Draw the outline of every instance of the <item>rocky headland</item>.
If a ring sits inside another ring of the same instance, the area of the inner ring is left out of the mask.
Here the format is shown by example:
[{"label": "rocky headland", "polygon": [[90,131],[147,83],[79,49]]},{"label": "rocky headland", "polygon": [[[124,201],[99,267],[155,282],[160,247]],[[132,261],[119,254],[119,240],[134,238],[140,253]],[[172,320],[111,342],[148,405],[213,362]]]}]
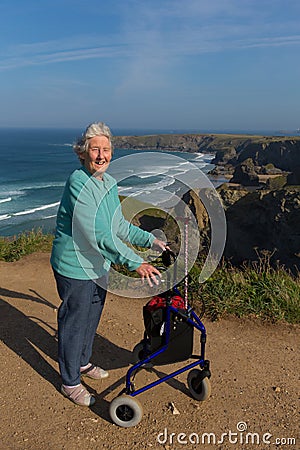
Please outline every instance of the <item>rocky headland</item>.
[{"label": "rocky headland", "polygon": [[258,186],[265,183],[267,178],[285,175],[287,184],[300,184],[300,136],[290,137],[218,134],[163,134],[159,135],[131,136],[114,136],[114,147],[128,149],[171,151],[180,151],[192,153],[211,153],[216,155],[212,161],[215,167],[211,173],[213,175],[225,175],[235,183],[239,183],[245,186]]},{"label": "rocky headland", "polygon": [[[225,210],[227,224],[227,239],[224,256],[234,264],[241,264],[246,261],[257,261],[260,255],[268,255],[272,264],[280,264],[298,274],[300,268],[300,136],[290,137],[268,136],[200,134],[185,134],[179,135],[172,134],[168,135],[130,136],[118,136],[114,138],[114,147],[125,148],[210,153],[216,155],[212,161],[215,166],[210,175],[227,177],[228,181],[217,188]],[[209,235],[209,219],[197,193],[192,192],[184,196],[184,200],[194,212],[198,222],[203,242],[207,242]]]},{"label": "rocky headland", "polygon": [[[225,212],[227,227],[227,238],[223,257],[234,265],[240,265],[248,261],[258,261],[264,259],[268,260],[272,266],[283,266],[295,274],[299,274],[300,266],[300,188],[294,187],[272,190],[268,189],[254,190],[249,190],[245,188],[235,189],[225,184],[218,188]],[[209,221],[206,211],[201,204],[200,196],[190,193],[185,200],[194,213],[200,229],[202,243],[208,242],[210,232]]]}]

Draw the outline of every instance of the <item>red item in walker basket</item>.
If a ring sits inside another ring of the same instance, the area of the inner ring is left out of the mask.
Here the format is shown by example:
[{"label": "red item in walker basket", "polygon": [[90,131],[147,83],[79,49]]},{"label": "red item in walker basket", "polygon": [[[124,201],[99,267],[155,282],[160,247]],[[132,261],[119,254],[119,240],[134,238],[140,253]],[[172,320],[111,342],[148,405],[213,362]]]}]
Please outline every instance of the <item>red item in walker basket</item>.
[{"label": "red item in walker basket", "polygon": [[[149,312],[155,311],[157,309],[166,307],[166,298],[158,296],[154,296],[147,304],[146,307]],[[181,296],[177,295],[175,295],[171,297],[171,303],[174,308],[179,309],[185,309],[185,305],[184,300]]]}]

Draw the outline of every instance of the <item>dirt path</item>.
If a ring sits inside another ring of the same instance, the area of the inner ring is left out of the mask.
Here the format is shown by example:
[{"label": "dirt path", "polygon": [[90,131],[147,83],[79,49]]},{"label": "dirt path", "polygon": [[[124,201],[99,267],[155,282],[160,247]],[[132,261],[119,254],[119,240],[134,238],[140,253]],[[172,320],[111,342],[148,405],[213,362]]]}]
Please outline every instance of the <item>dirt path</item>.
[{"label": "dirt path", "polygon": [[[95,343],[94,361],[110,371],[110,377],[102,382],[85,379],[89,389],[95,393],[98,402],[90,409],[78,407],[63,397],[59,392],[60,381],[57,362],[56,321],[56,308],[59,302],[47,254],[33,254],[15,263],[0,263],[1,286],[0,293],[0,350],[1,354],[0,377],[0,450],[31,449],[37,450],[86,449],[212,449],[284,448],[300,449],[299,428],[299,327],[287,325],[268,325],[246,320],[229,319],[214,323],[204,320],[208,332],[207,355],[211,362],[212,378],[212,395],[206,402],[200,403],[190,397],[186,383],[186,373],[138,396],[144,411],[142,421],[134,428],[124,429],[112,424],[108,412],[109,405],[124,386],[124,377],[131,360],[131,349],[141,340],[143,332],[142,309],[144,301],[135,299],[130,301],[109,294]],[[136,383],[139,388],[146,382],[155,380],[160,374],[169,372],[170,366],[161,366],[151,372],[141,371],[136,378]],[[170,402],[174,403],[180,414],[173,414],[169,406]]]}]

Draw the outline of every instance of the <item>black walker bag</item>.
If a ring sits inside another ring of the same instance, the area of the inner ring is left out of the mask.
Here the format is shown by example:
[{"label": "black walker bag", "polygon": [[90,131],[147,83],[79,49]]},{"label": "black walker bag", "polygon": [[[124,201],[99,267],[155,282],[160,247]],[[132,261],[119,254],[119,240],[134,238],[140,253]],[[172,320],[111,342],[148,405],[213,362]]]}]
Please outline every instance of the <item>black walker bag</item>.
[{"label": "black walker bag", "polygon": [[[187,320],[185,316],[184,301],[180,296],[176,295],[171,298],[172,305],[178,312],[171,311],[170,320],[170,331],[169,344],[166,350],[154,358],[152,362],[156,365],[168,364],[186,360],[191,357],[193,350],[193,335],[194,327]],[[166,298],[157,296],[152,298],[143,308],[143,315],[146,334],[149,340],[149,350],[152,353],[162,347],[166,341]]]}]

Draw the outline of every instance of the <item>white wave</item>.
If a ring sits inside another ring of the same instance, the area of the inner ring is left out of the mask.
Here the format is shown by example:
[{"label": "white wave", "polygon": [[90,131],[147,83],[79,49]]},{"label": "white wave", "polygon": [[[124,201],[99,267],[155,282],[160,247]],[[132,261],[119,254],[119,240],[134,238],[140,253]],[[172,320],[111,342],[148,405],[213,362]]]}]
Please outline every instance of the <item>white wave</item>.
[{"label": "white wave", "polygon": [[134,187],[132,186],[125,186],[127,187],[119,186],[118,184],[118,189],[119,193],[125,193],[123,192],[134,190]]},{"label": "white wave", "polygon": [[202,153],[197,153],[195,157],[195,160],[200,159],[201,159],[206,155]]},{"label": "white wave", "polygon": [[135,175],[135,170],[124,167],[123,166],[120,170],[119,167],[113,166],[108,168],[108,173],[116,179],[118,180],[123,179],[124,179],[124,174],[131,174],[127,177],[134,175]]},{"label": "white wave", "polygon": [[22,187],[22,191],[23,190],[40,189],[56,187],[61,187],[65,185],[65,182],[52,182],[54,183],[43,184],[39,183],[32,185]]},{"label": "white wave", "polygon": [[135,171],[135,175],[142,179],[156,176],[166,174],[171,167],[169,166],[167,167],[159,167],[151,169],[151,171],[143,169],[138,169]]},{"label": "white wave", "polygon": [[13,216],[17,216],[31,214],[36,212],[39,211],[47,209],[58,206],[60,203],[61,202],[57,202],[50,204],[41,206],[39,207],[28,210],[21,211],[13,214]]},{"label": "white wave", "polygon": [[165,188],[174,184],[176,180],[176,178],[172,177],[167,177],[155,183],[151,184],[140,185],[137,187],[136,185],[128,186],[122,187],[124,186],[118,186],[120,196],[121,195],[126,195],[135,196],[143,194],[149,194],[152,192],[159,190],[164,190],[167,194],[168,190],[164,189]]},{"label": "white wave", "polygon": [[181,174],[182,174],[186,173],[189,169],[189,167],[188,167],[185,169],[182,167],[175,168],[177,167],[170,169],[168,173],[168,176],[173,177],[175,177],[176,180],[176,175]]},{"label": "white wave", "polygon": [[184,160],[174,162],[173,160],[169,161],[161,160],[157,165],[153,165],[153,161],[145,161],[145,165],[138,167],[136,167],[134,172],[136,176],[143,178],[166,174],[168,173],[168,171],[184,164],[188,164],[188,162]]},{"label": "white wave", "polygon": [[54,215],[46,216],[41,219],[45,220],[43,219],[48,219],[53,218],[58,216],[55,214]]},{"label": "white wave", "polygon": [[196,167],[201,169],[207,166],[207,164],[202,161],[203,162],[197,162],[195,161],[194,163]]},{"label": "white wave", "polygon": [[150,191],[154,189],[162,189],[169,186],[173,185],[175,182],[175,178],[173,177],[167,177],[163,179],[159,181],[159,182],[152,186],[148,186],[148,187],[150,190]]},{"label": "white wave", "polygon": [[[200,153],[190,154],[185,153],[184,156],[177,156],[170,154],[150,152],[143,152],[145,153],[134,155],[128,155],[115,160],[110,167],[110,173],[118,180],[123,180],[130,176],[132,173],[142,181],[146,185],[145,189],[147,189],[147,179],[159,176],[174,176],[176,180],[177,174],[182,175],[197,167],[202,170],[205,170],[206,162],[203,158],[213,158],[214,155]],[[135,190],[140,190],[141,186],[138,182]]]},{"label": "white wave", "polygon": [[189,161],[184,161],[175,166],[174,165],[170,166],[170,165],[163,167],[161,166],[159,167],[146,170],[136,170],[135,175],[142,179],[147,178],[153,177],[161,175],[167,175],[167,176],[172,172],[178,170],[182,170],[184,165],[189,167],[190,163]]},{"label": "white wave", "polygon": [[4,220],[9,218],[12,217],[8,214],[3,214],[5,215],[0,215],[0,220]]},{"label": "white wave", "polygon": [[11,201],[13,199],[10,197],[4,199],[0,199],[0,203],[3,203]]},{"label": "white wave", "polygon": [[210,164],[213,159],[215,156],[215,154],[205,154],[203,158],[203,160],[206,164]]},{"label": "white wave", "polygon": [[147,191],[149,190],[141,191],[143,190],[136,191],[130,195],[132,196],[130,197],[137,197],[139,201],[145,202],[155,206],[162,205],[172,206],[173,204],[172,200],[175,200],[175,204],[176,202],[176,195],[167,191],[160,189],[154,189],[154,190]]},{"label": "white wave", "polygon": [[65,143],[61,144],[57,143],[50,143],[47,145],[55,147],[73,147],[73,144],[69,143]]},{"label": "white wave", "polygon": [[2,196],[3,195],[6,195],[10,197],[16,196],[20,196],[25,194],[22,189],[14,189],[12,190],[4,190],[0,192]]},{"label": "white wave", "polygon": [[163,166],[160,163],[159,167],[155,167],[151,168],[151,170],[143,168],[139,168],[135,170],[135,175],[142,179],[156,176],[161,175],[168,175],[179,172],[185,172],[190,169],[192,163],[198,164],[198,160],[201,160],[204,168],[205,164],[202,159],[203,155],[192,160],[193,161],[186,160],[178,162],[175,166],[168,163]]},{"label": "white wave", "polygon": [[141,179],[153,177],[161,174],[161,172],[155,172],[157,173],[151,172],[144,172],[138,173],[138,171],[135,175],[139,178]]},{"label": "white wave", "polygon": [[[175,178],[173,177],[167,176],[169,177],[166,177],[157,182],[150,184],[146,184],[142,186],[139,185],[138,188],[139,191],[143,191],[143,192],[147,191],[151,191],[159,189],[163,189],[174,184],[175,182]],[[137,187],[136,185],[135,190]]]},{"label": "white wave", "polygon": [[[57,187],[62,187],[65,185],[65,181],[62,182],[49,182],[45,184],[46,183],[37,183],[28,185],[20,186],[20,188],[13,189],[9,190],[0,190],[0,195],[6,195],[12,197],[26,195],[26,191],[28,190],[32,190]],[[0,202],[1,204],[1,199]]]}]

